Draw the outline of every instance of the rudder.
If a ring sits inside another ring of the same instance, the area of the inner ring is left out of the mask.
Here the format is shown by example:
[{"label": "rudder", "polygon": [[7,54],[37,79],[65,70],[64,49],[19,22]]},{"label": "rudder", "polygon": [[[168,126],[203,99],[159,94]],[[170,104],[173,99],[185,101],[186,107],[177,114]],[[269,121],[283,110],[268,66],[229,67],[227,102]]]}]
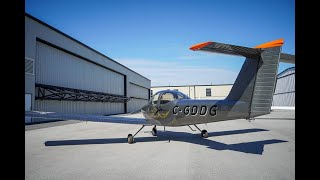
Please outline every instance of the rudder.
[{"label": "rudder", "polygon": [[226,100],[241,101],[247,103],[248,118],[250,118],[270,113],[273,95],[274,90],[275,86],[281,48],[282,47],[278,47],[266,48],[262,50],[264,50],[261,54],[259,58],[255,59],[250,58],[246,58],[246,59],[234,84],[229,94],[226,98]]},{"label": "rudder", "polygon": [[254,117],[270,113],[273,96],[274,91],[276,83],[276,79],[278,70],[279,60],[281,51],[281,47],[274,47],[270,48],[263,49],[265,50],[261,55],[261,65],[257,72],[252,98],[249,111],[249,117]]}]

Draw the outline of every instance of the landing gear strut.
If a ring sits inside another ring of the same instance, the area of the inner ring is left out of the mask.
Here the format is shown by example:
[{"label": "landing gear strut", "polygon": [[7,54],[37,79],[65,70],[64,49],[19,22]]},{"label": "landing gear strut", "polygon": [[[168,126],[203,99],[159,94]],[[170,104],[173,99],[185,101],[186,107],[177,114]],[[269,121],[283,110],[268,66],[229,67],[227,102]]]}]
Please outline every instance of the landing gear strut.
[{"label": "landing gear strut", "polygon": [[[132,134],[128,134],[127,140],[129,144],[130,144],[134,143],[134,138],[145,126],[144,124],[132,137]],[[151,132],[153,136],[157,136],[157,132],[156,125],[152,128],[152,131]]]},{"label": "landing gear strut", "polygon": [[156,125],[152,128],[152,131],[151,132],[153,136],[157,136],[157,132]]},{"label": "landing gear strut", "polygon": [[201,131],[194,123],[194,125],[201,133],[201,137],[206,138],[208,137],[208,134],[207,130],[203,130]]},{"label": "landing gear strut", "polygon": [[144,124],[134,135],[133,137],[132,134],[128,134],[128,135],[127,139],[129,144],[132,144],[134,141],[134,136],[139,132],[146,126]]}]

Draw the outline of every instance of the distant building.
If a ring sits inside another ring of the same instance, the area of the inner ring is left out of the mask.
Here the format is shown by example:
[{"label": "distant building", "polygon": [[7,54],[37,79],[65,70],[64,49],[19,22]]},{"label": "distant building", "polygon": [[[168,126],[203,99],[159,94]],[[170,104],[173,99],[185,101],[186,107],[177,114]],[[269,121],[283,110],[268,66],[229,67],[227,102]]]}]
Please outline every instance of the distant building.
[{"label": "distant building", "polygon": [[293,68],[289,68],[278,74],[277,79],[276,85],[273,98],[272,106],[280,106],[291,107],[295,107],[295,67],[291,67]]},{"label": "distant building", "polygon": [[181,92],[189,96],[190,98],[195,99],[216,99],[218,100],[226,98],[226,97],[229,93],[232,87],[232,84],[221,84],[219,85],[195,85],[175,86],[157,86],[151,87],[151,94],[154,94],[159,91],[164,90],[176,90]]},{"label": "distant building", "polygon": [[[188,96],[193,99],[217,99],[215,100],[225,99],[231,90],[233,84],[219,84],[217,85],[195,85],[173,86],[157,86],[151,87],[151,95],[152,95],[161,90],[176,90],[182,92]],[[295,107],[295,68],[289,68],[278,74],[274,93],[272,106],[277,107]]]}]

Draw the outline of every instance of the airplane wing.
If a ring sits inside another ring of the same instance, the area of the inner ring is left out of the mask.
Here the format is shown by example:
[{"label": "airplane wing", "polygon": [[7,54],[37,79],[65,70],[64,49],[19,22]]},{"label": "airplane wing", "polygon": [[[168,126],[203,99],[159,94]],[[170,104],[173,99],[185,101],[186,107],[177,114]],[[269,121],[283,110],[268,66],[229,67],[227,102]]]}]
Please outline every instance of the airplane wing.
[{"label": "airplane wing", "polygon": [[129,124],[136,124],[150,126],[153,125],[144,118],[134,117],[129,115],[119,116],[114,116],[94,115],[73,114],[58,113],[52,112],[31,111],[25,111],[25,117],[36,118],[46,119],[63,120],[79,120],[83,121],[102,122],[116,123]]}]

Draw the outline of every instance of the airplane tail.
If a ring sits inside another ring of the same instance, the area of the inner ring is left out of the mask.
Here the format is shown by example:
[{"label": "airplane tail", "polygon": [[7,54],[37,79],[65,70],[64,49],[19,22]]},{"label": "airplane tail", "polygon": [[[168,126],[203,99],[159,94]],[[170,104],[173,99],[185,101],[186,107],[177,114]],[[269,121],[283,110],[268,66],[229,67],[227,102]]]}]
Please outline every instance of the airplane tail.
[{"label": "airplane tail", "polygon": [[276,79],[280,55],[281,47],[273,47],[271,48],[266,48],[261,54],[260,58],[256,59],[247,58],[244,63],[236,80],[229,94],[226,98],[226,100],[233,100],[238,101],[247,102],[249,106],[248,109],[248,119],[253,117],[270,113],[274,90],[275,89]]},{"label": "airplane tail", "polygon": [[199,50],[246,57],[246,59],[229,94],[225,100],[238,101],[245,102],[247,105],[248,118],[254,117],[270,113],[274,90],[276,84],[276,80],[279,62],[283,62],[294,63],[296,58],[292,55],[281,53],[281,48],[283,44],[283,38],[278,40],[273,41],[254,47],[256,48],[250,48],[226,44],[209,42],[195,45],[190,48],[192,50]]}]

